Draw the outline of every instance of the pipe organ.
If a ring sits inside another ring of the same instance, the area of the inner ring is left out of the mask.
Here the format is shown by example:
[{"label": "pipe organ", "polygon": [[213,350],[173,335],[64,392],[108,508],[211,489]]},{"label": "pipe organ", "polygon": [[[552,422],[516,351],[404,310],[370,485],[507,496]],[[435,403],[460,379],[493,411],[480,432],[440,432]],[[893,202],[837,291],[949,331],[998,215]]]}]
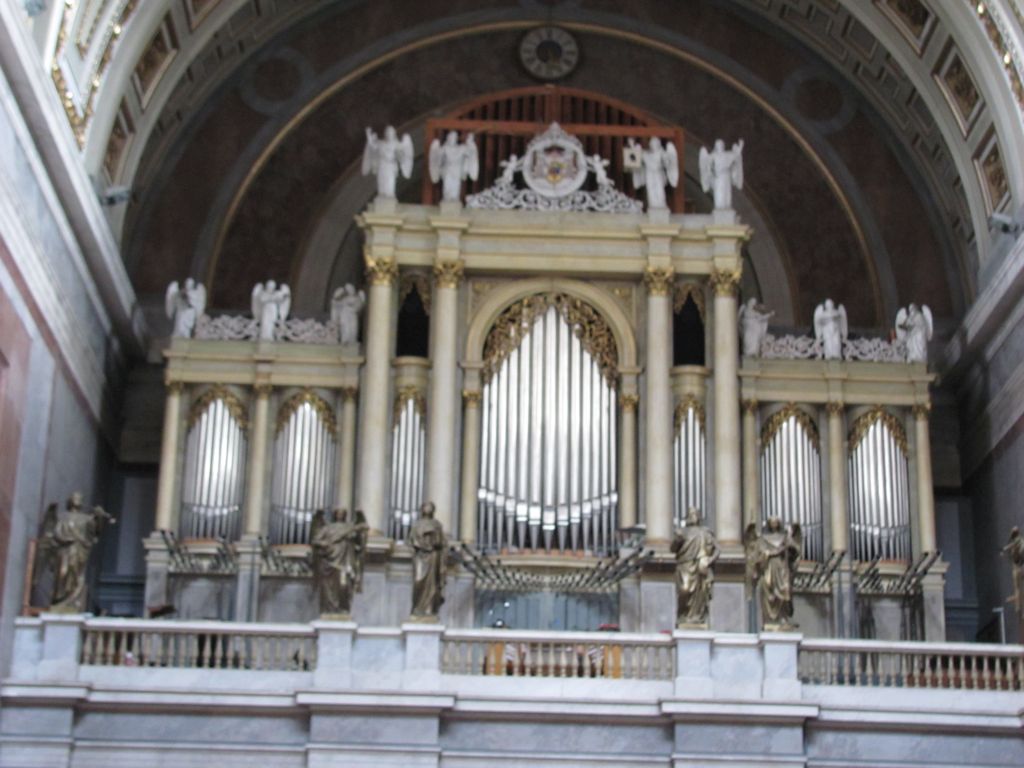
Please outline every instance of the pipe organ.
[{"label": "pipe organ", "polygon": [[397,541],[405,541],[410,527],[417,518],[419,507],[424,500],[424,480],[426,437],[425,420],[426,416],[424,397],[414,386],[400,389],[395,402],[392,435],[392,472],[388,534]]},{"label": "pipe organ", "polygon": [[678,527],[683,526],[687,510],[692,507],[702,510],[706,509],[705,479],[706,469],[705,425],[704,407],[692,396],[688,396],[677,404],[674,417],[675,429],[673,466],[674,470],[674,524]]}]

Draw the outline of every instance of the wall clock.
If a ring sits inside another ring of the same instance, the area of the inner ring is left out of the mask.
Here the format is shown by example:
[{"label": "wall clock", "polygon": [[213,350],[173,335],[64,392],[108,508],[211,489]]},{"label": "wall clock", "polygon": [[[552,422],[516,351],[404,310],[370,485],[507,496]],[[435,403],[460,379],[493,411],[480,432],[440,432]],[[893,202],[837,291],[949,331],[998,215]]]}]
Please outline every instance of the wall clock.
[{"label": "wall clock", "polygon": [[564,77],[573,71],[579,60],[579,47],[574,37],[563,28],[552,26],[542,26],[529,31],[523,38],[519,46],[520,59],[528,71],[537,78],[544,80],[554,80]]}]

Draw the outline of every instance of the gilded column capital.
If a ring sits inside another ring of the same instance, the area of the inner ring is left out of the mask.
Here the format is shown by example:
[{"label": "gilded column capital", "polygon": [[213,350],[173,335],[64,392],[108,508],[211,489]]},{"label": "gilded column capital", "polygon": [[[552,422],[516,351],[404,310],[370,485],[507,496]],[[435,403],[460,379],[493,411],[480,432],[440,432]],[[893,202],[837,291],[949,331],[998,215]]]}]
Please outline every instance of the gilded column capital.
[{"label": "gilded column capital", "polygon": [[717,296],[736,296],[738,292],[741,275],[741,268],[734,269],[715,269],[710,273],[709,281]]},{"label": "gilded column capital", "polygon": [[268,397],[271,393],[273,389],[273,384],[266,382],[260,382],[253,385],[253,392],[259,397]]},{"label": "gilded column capital", "polygon": [[390,286],[396,281],[398,274],[398,267],[395,259],[386,259],[382,258],[376,259],[366,256],[366,276],[371,285],[381,285]]},{"label": "gilded column capital", "polygon": [[185,389],[185,383],[178,380],[170,380],[166,384],[168,395],[181,395]]},{"label": "gilded column capital", "polygon": [[742,407],[743,411],[747,413],[756,414],[759,406],[759,402],[755,399],[744,399],[742,402]]},{"label": "gilded column capital", "polygon": [[915,418],[919,420],[928,420],[931,409],[931,403],[921,403],[913,405],[911,411]]},{"label": "gilded column capital", "polygon": [[644,282],[650,296],[667,296],[674,276],[674,268],[670,266],[668,267],[658,267],[648,266],[644,272]]},{"label": "gilded column capital", "polygon": [[844,403],[837,401],[831,401],[825,404],[826,413],[830,416],[842,416],[845,410],[845,406]]},{"label": "gilded column capital", "polygon": [[340,391],[343,403],[352,402],[356,402],[358,395],[358,388],[354,386],[348,386],[342,388]]},{"label": "gilded column capital", "polygon": [[639,395],[635,393],[625,393],[620,396],[620,405],[623,411],[631,413],[636,411],[639,401]]},{"label": "gilded column capital", "polygon": [[444,261],[435,263],[433,270],[436,284],[438,288],[457,288],[464,275],[464,265],[462,261]]},{"label": "gilded column capital", "polygon": [[481,400],[481,392],[478,390],[474,390],[464,389],[462,392],[462,396],[465,406],[471,408],[479,407]]}]

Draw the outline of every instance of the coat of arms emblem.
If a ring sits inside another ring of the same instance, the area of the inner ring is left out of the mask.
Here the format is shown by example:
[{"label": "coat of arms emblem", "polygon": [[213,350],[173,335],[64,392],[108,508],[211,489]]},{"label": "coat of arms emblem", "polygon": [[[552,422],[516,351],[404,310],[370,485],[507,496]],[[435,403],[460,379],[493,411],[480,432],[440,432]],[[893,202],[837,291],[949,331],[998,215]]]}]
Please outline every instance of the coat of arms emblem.
[{"label": "coat of arms emblem", "polygon": [[585,182],[588,172],[587,162],[582,143],[575,137],[565,133],[557,123],[553,123],[545,132],[536,136],[527,147],[523,162],[522,172],[525,183],[538,194],[550,198],[563,197],[577,191]]}]

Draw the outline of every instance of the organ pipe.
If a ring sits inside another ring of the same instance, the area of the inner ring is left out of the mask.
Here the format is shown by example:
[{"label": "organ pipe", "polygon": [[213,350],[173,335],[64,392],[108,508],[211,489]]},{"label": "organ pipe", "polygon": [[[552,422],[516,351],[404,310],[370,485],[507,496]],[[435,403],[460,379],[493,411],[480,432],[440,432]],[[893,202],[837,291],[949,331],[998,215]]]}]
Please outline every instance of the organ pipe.
[{"label": "organ pipe", "polygon": [[687,395],[675,408],[675,436],[673,446],[674,464],[675,506],[674,510],[675,526],[680,528],[684,525],[686,512],[691,506],[704,511],[706,500],[706,488],[704,470],[705,460],[705,447],[704,414],[703,408],[692,395]]}]

